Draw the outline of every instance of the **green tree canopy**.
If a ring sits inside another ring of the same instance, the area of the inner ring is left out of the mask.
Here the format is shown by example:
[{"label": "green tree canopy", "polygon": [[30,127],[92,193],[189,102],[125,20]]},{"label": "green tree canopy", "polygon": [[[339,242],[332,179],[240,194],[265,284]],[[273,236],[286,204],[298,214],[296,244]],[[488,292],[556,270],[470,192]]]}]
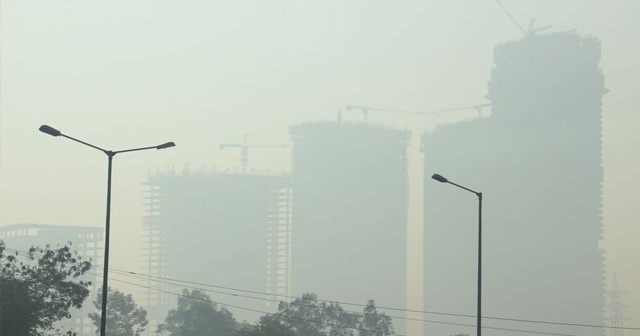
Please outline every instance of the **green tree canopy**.
[{"label": "green tree canopy", "polygon": [[388,336],[394,333],[391,317],[383,313],[378,313],[373,300],[369,300],[362,313],[345,311],[338,303],[332,302],[319,301],[316,294],[307,293],[291,302],[280,302],[277,313],[264,315],[257,326],[244,328],[236,335],[241,336],[275,336],[292,334],[298,336],[356,336]]},{"label": "green tree canopy", "polygon": [[[148,323],[146,310],[135,303],[131,294],[126,294],[120,291],[112,289],[108,286],[107,295],[107,309],[105,331],[108,336],[137,336],[141,335]],[[93,303],[99,312],[88,314],[97,328],[95,332],[99,332],[101,323],[102,293],[102,289],[98,293],[97,300]]]},{"label": "green tree canopy", "polygon": [[202,291],[195,289],[191,291],[184,289],[182,294],[177,301],[177,307],[169,311],[165,319],[164,323],[159,325],[158,332],[172,336],[216,336],[231,335],[237,328],[237,324],[235,319],[231,313],[224,307],[218,308],[217,304],[211,301],[210,297]]},{"label": "green tree canopy", "polygon": [[90,261],[84,261],[71,250],[70,244],[57,248],[51,248],[48,244],[45,248],[33,247],[22,253],[18,251],[8,254],[4,242],[0,241],[0,261],[1,265],[0,276],[0,318],[1,322],[0,329],[0,335],[22,335],[39,336],[49,334],[55,330],[55,323],[71,317],[70,309],[80,308],[89,294],[90,282],[81,280],[81,276],[87,272],[91,267]]},{"label": "green tree canopy", "polygon": [[356,324],[358,319],[357,314],[346,312],[336,303],[319,302],[316,294],[306,293],[292,302],[280,302],[277,315],[290,326],[295,329],[297,335],[306,336],[349,336],[353,335],[353,328]]},{"label": "green tree canopy", "polygon": [[259,321],[258,325],[254,326],[250,325],[245,325],[236,332],[234,336],[298,336],[293,328],[282,321],[275,315],[268,314],[261,317]]},{"label": "green tree canopy", "polygon": [[362,318],[360,319],[358,331],[359,336],[386,336],[394,333],[391,316],[390,317],[383,313],[378,313],[373,300],[369,300],[364,308]]}]

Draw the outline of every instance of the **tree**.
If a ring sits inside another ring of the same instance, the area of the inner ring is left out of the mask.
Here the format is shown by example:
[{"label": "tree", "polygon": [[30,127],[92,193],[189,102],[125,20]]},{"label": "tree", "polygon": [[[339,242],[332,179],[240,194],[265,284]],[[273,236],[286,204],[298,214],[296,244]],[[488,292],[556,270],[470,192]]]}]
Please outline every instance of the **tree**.
[{"label": "tree", "polygon": [[246,325],[239,329],[233,336],[297,336],[296,332],[292,327],[285,324],[275,315],[268,314],[261,317],[258,325],[254,326]]},{"label": "tree", "polygon": [[316,294],[310,293],[304,293],[301,298],[298,298],[291,302],[280,302],[279,307],[278,315],[290,326],[296,330],[296,334],[303,336],[353,336],[353,329],[357,324],[358,314],[344,311],[338,303],[319,302]]},{"label": "tree", "polygon": [[290,302],[280,302],[278,313],[270,315],[271,318],[279,319],[284,326],[293,329],[296,335],[305,336],[354,336],[357,330],[358,336],[387,336],[393,334],[392,318],[383,313],[378,313],[373,300],[369,300],[362,313],[345,311],[338,303],[319,302],[316,294],[306,293],[302,297]]},{"label": "tree", "polygon": [[[139,336],[144,331],[148,323],[146,310],[142,307],[138,307],[131,294],[126,294],[120,291],[112,289],[108,286],[107,295],[107,313],[106,318],[105,333],[110,336]],[[99,290],[97,300],[93,303],[99,312],[88,314],[93,321],[94,325],[97,327],[96,332],[100,332],[101,320],[102,296],[102,290]]]},{"label": "tree", "polygon": [[289,326],[295,330],[297,335],[304,336],[320,336],[327,335],[328,331],[331,327],[327,324],[329,322],[327,316],[327,306],[326,302],[318,302],[317,294],[308,293],[304,293],[301,298],[298,298],[291,302],[280,302],[277,315]]},{"label": "tree", "polygon": [[212,302],[209,296],[199,290],[195,289],[191,291],[184,289],[182,294],[177,301],[177,307],[169,311],[165,319],[164,323],[159,325],[158,332],[174,336],[205,336],[230,335],[237,327],[236,321],[232,314],[225,308],[218,308],[216,303]]},{"label": "tree", "polygon": [[392,335],[394,331],[391,318],[384,313],[380,314],[378,313],[373,300],[369,300],[364,308],[363,313],[358,332],[359,336],[385,336]]},{"label": "tree", "polygon": [[92,268],[90,261],[85,261],[70,249],[70,243],[58,248],[51,248],[48,244],[45,248],[33,247],[24,252],[16,251],[7,255],[4,242],[0,241],[0,259],[1,263],[0,278],[0,318],[1,322],[0,329],[0,335],[22,335],[39,336],[49,334],[55,330],[55,323],[71,317],[71,309],[80,308],[89,294],[88,287],[92,284],[79,278]]}]

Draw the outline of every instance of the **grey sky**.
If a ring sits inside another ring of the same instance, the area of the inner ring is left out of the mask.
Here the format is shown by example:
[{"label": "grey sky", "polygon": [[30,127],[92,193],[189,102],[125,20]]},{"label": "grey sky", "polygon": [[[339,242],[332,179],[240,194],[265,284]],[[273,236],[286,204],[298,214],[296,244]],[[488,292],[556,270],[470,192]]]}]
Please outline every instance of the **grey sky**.
[{"label": "grey sky", "polygon": [[[41,124],[48,124],[68,134],[108,149],[123,149],[175,141],[179,146],[170,150],[123,154],[115,157],[112,240],[119,248],[113,250],[112,267],[137,270],[139,249],[143,186],[148,171],[174,165],[179,172],[186,163],[193,168],[216,165],[222,169],[239,167],[238,151],[217,149],[220,142],[240,142],[246,133],[250,144],[288,143],[288,125],[299,122],[335,118],[338,109],[346,104],[368,104],[373,107],[422,111],[484,103],[495,44],[520,37],[519,31],[493,0],[411,1],[193,1],[185,2],[144,0],[97,2],[77,1],[8,1],[1,3],[0,182],[0,226],[25,222],[103,226],[106,155],[67,141],[48,137],[36,131]],[[625,294],[627,325],[640,327],[640,290],[638,199],[640,155],[639,113],[640,44],[635,35],[640,30],[638,1],[552,0],[502,0],[518,22],[526,28],[532,16],[537,26],[552,25],[551,31],[577,30],[580,34],[597,36],[602,42],[601,66],[609,92],[604,99],[604,223],[607,272],[616,274]],[[250,152],[249,166],[257,169],[288,170],[291,163],[287,149],[257,149]],[[474,115],[471,111],[440,118],[409,119],[402,115],[371,114],[370,121],[403,127],[431,128],[437,123]],[[361,114],[342,110],[344,119],[361,121]]]}]

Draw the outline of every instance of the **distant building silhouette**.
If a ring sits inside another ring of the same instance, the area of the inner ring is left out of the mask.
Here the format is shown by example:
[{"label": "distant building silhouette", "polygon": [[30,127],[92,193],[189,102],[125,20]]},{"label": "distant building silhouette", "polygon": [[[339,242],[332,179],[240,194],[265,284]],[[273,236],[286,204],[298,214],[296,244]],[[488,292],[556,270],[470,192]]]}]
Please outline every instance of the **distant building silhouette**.
[{"label": "distant building silhouette", "polygon": [[24,253],[32,247],[44,248],[48,245],[54,249],[71,243],[71,249],[85,260],[91,260],[92,266],[90,273],[83,276],[83,280],[92,282],[91,291],[81,309],[70,308],[71,319],[62,321],[62,331],[71,330],[79,336],[90,335],[95,335],[96,328],[88,317],[89,313],[96,312],[94,302],[97,296],[97,290],[100,286],[102,277],[102,268],[96,266],[102,265],[104,249],[104,229],[99,227],[71,226],[24,223],[6,226],[0,226],[0,238],[5,244],[8,253],[17,252]]},{"label": "distant building silhouette", "polygon": [[[157,173],[148,179],[148,214],[143,221],[147,272],[150,276],[149,289],[146,294],[146,306],[152,319],[157,323],[163,322],[168,309],[176,308],[177,295],[186,287],[197,287],[229,293],[239,293],[227,289],[208,287],[208,285],[219,286],[254,292],[247,295],[276,300],[284,298],[259,293],[289,295],[290,270],[291,200],[288,177],[221,173],[202,171],[194,172],[186,171],[180,175],[172,172]],[[251,300],[252,306],[239,305],[254,309],[265,308],[264,301]],[[231,308],[235,316],[241,320],[245,317],[242,310]],[[190,282],[181,283],[175,280]],[[227,298],[233,295],[222,296]]]},{"label": "distant building silhouette", "polygon": [[[406,272],[406,234],[408,199],[407,146],[412,134],[405,130],[397,130],[361,124],[345,124],[329,122],[296,124],[290,127],[290,135],[293,142],[292,180],[294,202],[293,207],[293,255],[292,282],[294,295],[300,295],[306,292],[317,293],[320,299],[365,304],[368,299],[374,299],[378,306],[404,308]],[[404,323],[395,321],[396,328]]]},{"label": "distant building silhouette", "polygon": [[[475,315],[477,256],[477,200],[474,195],[431,180],[431,174],[437,173],[484,194],[483,245],[483,316],[602,325],[604,311],[603,254],[598,245],[602,237],[602,118],[601,101],[605,92],[603,75],[599,67],[600,43],[597,39],[568,32],[541,35],[529,34],[519,40],[497,45],[494,56],[495,64],[488,87],[493,113],[487,118],[440,127],[423,137],[425,160],[424,209],[425,213],[425,310],[450,313]],[[576,330],[575,327],[510,323],[497,320],[487,320],[486,326],[585,335],[603,335],[603,330],[595,328]],[[456,333],[462,327],[426,323],[425,335]],[[439,317],[440,321],[475,325],[475,320],[458,317]],[[492,335],[513,334],[507,331],[491,330]]]}]

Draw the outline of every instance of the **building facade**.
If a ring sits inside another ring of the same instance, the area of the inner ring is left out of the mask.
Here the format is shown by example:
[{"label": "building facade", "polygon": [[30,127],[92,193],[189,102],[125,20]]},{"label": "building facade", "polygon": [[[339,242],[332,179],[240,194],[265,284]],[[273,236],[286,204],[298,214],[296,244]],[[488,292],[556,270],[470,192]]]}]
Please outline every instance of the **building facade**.
[{"label": "building facade", "polygon": [[[404,308],[406,272],[406,232],[408,199],[407,146],[412,135],[409,131],[384,128],[361,124],[350,124],[330,122],[318,122],[290,126],[290,134],[293,144],[292,176],[293,198],[293,256],[292,281],[294,294],[298,296],[304,293],[316,293],[321,300],[326,300],[364,304],[371,298],[380,307]],[[402,326],[402,321],[395,321],[396,327]],[[360,307],[344,308],[359,311]]]},{"label": "building facade", "polygon": [[[431,174],[439,173],[453,181],[483,193],[483,316],[492,317],[599,325],[603,323],[604,296],[603,253],[598,246],[602,236],[602,99],[605,92],[603,75],[599,67],[600,42],[595,38],[568,32],[542,35],[529,34],[519,40],[497,45],[494,54],[494,64],[488,89],[493,111],[490,117],[441,127],[423,136],[425,171],[424,197],[425,235],[425,310],[467,315],[472,318],[456,316],[439,318],[448,323],[466,323],[475,326],[478,219],[477,196],[463,190],[431,180]],[[602,336],[602,330],[543,324],[534,325],[484,318],[486,326],[550,332]],[[473,333],[468,327],[440,324],[426,324],[425,335]],[[509,331],[491,330],[492,334],[506,335]]]},{"label": "building facade", "polygon": [[[148,212],[143,221],[146,272],[149,276],[146,306],[152,319],[157,323],[162,322],[168,310],[175,307],[177,299],[183,288],[200,288],[212,291],[207,293],[211,299],[239,307],[230,309],[237,319],[253,322],[254,314],[247,314],[247,309],[264,310],[268,305],[277,306],[278,295],[289,295],[291,253],[290,249],[291,221],[291,197],[288,177],[241,174],[230,174],[201,171],[195,172],[186,171],[180,175],[172,172],[156,173],[145,183],[148,187],[147,202]],[[238,294],[258,297],[244,302],[231,294]]]}]

